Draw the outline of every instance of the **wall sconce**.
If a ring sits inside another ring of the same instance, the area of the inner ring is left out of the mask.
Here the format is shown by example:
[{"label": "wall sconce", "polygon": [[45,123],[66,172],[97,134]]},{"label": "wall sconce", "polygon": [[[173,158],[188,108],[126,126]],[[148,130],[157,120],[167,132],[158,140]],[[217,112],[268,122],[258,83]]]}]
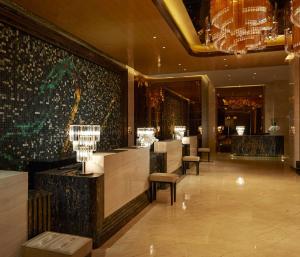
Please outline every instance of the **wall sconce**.
[{"label": "wall sconce", "polygon": [[221,134],[224,130],[224,126],[218,126],[217,129],[218,133]]},{"label": "wall sconce", "polygon": [[76,158],[77,162],[82,162],[82,175],[88,175],[90,174],[86,174],[85,165],[85,164],[91,157],[94,150],[95,152],[97,147],[96,143],[100,141],[100,126],[98,125],[70,125],[69,134],[69,138],[70,140],[73,144],[73,151],[76,151]]},{"label": "wall sconce", "polygon": [[202,126],[198,126],[198,130],[201,135],[203,134],[203,130]]},{"label": "wall sconce", "polygon": [[239,136],[242,136],[243,135],[245,130],[245,126],[236,126],[236,130]]},{"label": "wall sconce", "polygon": [[128,135],[132,135],[133,132],[131,126],[129,126],[128,129]]},{"label": "wall sconce", "polygon": [[139,146],[144,147],[149,147],[155,142],[159,140],[155,138],[155,129],[153,128],[138,128],[137,131],[137,142]]},{"label": "wall sconce", "polygon": [[182,139],[184,136],[185,130],[186,132],[186,126],[174,126],[174,136],[176,140],[178,140],[182,141]]}]

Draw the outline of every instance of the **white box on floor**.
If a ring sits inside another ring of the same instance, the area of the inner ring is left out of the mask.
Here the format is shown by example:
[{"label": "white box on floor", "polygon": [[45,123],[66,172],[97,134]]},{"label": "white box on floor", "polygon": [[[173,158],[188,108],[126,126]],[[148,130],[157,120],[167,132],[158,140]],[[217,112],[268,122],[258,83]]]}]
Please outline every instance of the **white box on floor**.
[{"label": "white box on floor", "polygon": [[88,238],[72,235],[53,232],[45,232],[32,239],[22,245],[22,257],[86,257],[91,256],[92,246],[92,239]]}]

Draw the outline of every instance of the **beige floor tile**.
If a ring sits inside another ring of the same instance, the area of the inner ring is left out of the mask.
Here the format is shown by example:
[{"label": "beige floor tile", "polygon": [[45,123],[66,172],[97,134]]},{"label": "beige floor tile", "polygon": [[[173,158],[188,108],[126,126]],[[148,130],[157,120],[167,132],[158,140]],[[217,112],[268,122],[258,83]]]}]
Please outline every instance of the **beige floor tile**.
[{"label": "beige floor tile", "polygon": [[115,236],[100,248],[94,251],[93,257],[140,257],[144,256],[179,257],[269,257],[300,257],[300,245],[298,241],[300,237],[300,178],[293,170],[277,161],[264,161],[234,160],[221,156],[214,162],[200,164],[200,176],[196,176],[193,167],[178,185],[177,196],[177,202],[171,207],[169,189],[159,191],[157,201],[153,203],[147,208]]}]

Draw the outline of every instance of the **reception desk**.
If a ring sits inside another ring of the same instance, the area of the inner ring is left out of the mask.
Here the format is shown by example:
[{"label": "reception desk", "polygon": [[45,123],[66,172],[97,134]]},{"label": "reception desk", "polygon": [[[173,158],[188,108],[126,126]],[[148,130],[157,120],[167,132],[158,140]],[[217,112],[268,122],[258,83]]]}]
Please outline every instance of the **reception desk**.
[{"label": "reception desk", "polygon": [[260,156],[273,157],[280,156],[284,154],[284,136],[272,135],[245,135],[243,136],[232,136],[232,153],[237,155],[244,156]]},{"label": "reception desk", "polygon": [[0,256],[7,257],[19,257],[21,253],[21,246],[27,239],[27,211],[28,189],[28,174],[23,172],[5,171],[0,171]]},{"label": "reception desk", "polygon": [[170,173],[175,171],[181,167],[182,160],[182,142],[178,140],[166,140],[164,141],[155,142],[154,145],[154,152],[161,153],[166,153],[167,155],[166,168],[166,172]]},{"label": "reception desk", "polygon": [[187,146],[187,150],[185,154],[188,155],[193,156],[197,156],[198,152],[198,137],[196,136],[189,136],[187,137],[183,137],[182,142],[183,145],[186,146]]},{"label": "reception desk", "polygon": [[149,170],[149,148],[123,148],[114,150],[110,152],[98,152],[94,153],[92,159],[86,163],[86,172],[94,174],[87,176],[83,176],[78,173],[78,168],[82,167],[80,163],[73,165],[58,168],[37,173],[34,178],[34,184],[35,188],[47,191],[52,193],[51,211],[52,217],[52,231],[66,233],[93,238],[93,247],[97,248],[149,204],[147,194]]},{"label": "reception desk", "polygon": [[123,149],[117,149],[118,152],[104,153],[100,152],[94,153],[91,160],[87,162],[86,167],[87,173],[91,172],[95,173],[104,174],[104,219],[138,196],[143,193],[148,189],[149,165],[150,162],[149,155],[150,157],[149,148],[125,148]]}]

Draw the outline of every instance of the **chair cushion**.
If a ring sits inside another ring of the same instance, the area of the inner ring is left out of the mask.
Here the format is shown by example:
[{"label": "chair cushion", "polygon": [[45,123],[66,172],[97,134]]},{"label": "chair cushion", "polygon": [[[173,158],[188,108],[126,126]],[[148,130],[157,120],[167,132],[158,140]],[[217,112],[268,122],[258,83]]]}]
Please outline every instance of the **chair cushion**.
[{"label": "chair cushion", "polygon": [[198,152],[210,152],[210,148],[198,148]]},{"label": "chair cushion", "polygon": [[190,162],[188,161],[193,162],[199,162],[200,161],[200,157],[198,156],[185,156],[181,159],[184,161]]},{"label": "chair cushion", "polygon": [[152,173],[151,175],[150,173],[149,179],[150,181],[161,182],[176,183],[177,179],[178,181],[179,176],[177,174],[167,173]]}]

